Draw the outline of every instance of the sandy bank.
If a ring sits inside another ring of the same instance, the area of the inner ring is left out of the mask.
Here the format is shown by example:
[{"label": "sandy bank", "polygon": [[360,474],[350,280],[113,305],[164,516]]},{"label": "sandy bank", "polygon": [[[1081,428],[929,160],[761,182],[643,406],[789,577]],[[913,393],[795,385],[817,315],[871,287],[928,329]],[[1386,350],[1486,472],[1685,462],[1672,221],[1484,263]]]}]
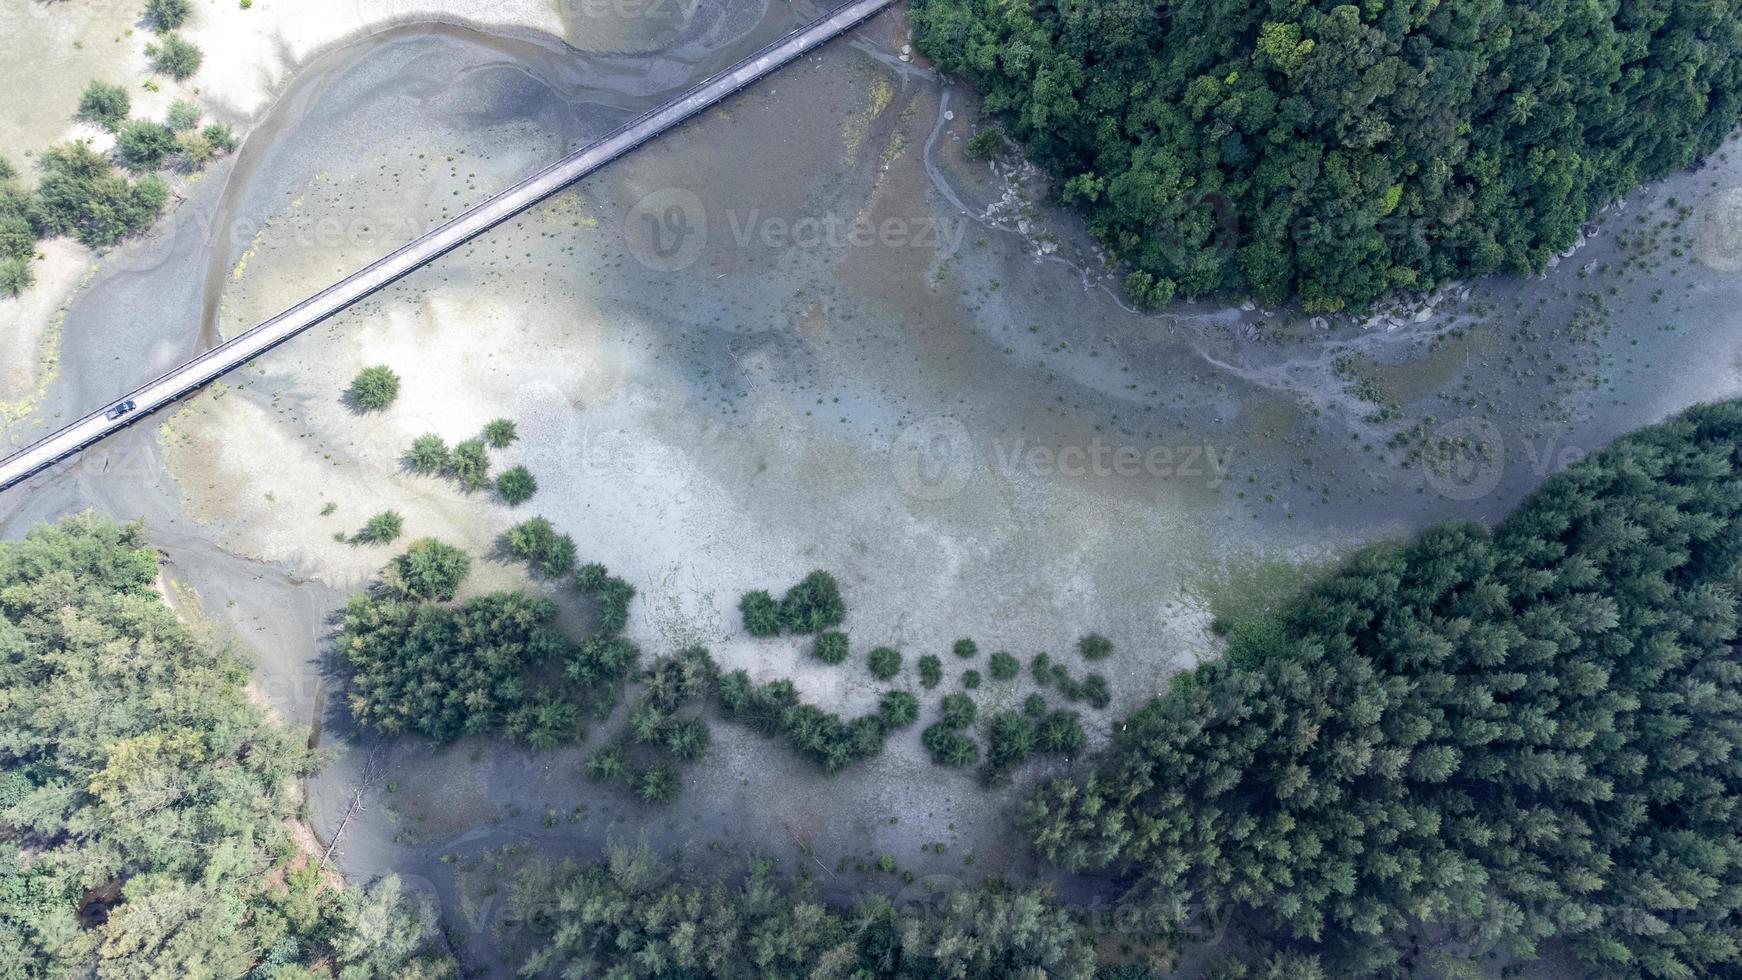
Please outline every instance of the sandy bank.
[{"label": "sandy bank", "polygon": [[40,258],[31,265],[36,283],[17,297],[0,300],[0,422],[10,423],[28,414],[40,398],[43,388],[56,376],[60,330],[68,302],[96,264],[94,255],[71,239],[62,238],[39,243]]}]

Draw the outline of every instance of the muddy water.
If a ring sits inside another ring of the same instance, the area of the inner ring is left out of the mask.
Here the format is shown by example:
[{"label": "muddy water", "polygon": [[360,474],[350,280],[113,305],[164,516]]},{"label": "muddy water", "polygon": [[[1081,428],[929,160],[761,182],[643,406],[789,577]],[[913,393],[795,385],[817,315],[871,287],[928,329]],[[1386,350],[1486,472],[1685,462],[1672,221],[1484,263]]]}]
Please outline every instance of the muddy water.
[{"label": "muddy water", "polygon": [[[1062,651],[1091,627],[1116,637],[1115,711],[1089,718],[1096,735],[1207,645],[1199,596],[1230,561],[1325,554],[1449,515],[1499,513],[1562,457],[1694,400],[1735,390],[1737,282],[1660,244],[1658,268],[1616,282],[1608,328],[1568,333],[1581,293],[1612,284],[1577,272],[1615,247],[1615,227],[1544,281],[1482,283],[1465,305],[1393,335],[1205,305],[1151,317],[1120,305],[1073,220],[1037,204],[1016,219],[983,217],[1010,189],[1005,178],[959,152],[974,123],[970,98],[892,57],[903,38],[888,16],[657,142],[616,167],[274,353],[189,409],[162,438],[144,426],[6,499],[4,534],[77,506],[145,517],[176,568],[258,653],[264,693],[292,719],[316,719],[331,612],[383,559],[329,538],[382,505],[405,510],[418,532],[452,535],[480,552],[516,513],[394,472],[398,448],[426,426],[458,439],[496,413],[516,417],[524,436],[509,458],[531,466],[543,487],[534,505],[642,592],[631,632],[651,652],[698,640],[759,677],[794,676],[808,697],[856,714],[879,692],[858,670],[819,670],[797,643],[746,641],[731,616],[736,595],[828,566],[847,583],[855,647],[892,641],[913,657],[970,634],[986,649]],[[601,54],[453,29],[394,31],[317,59],[295,81],[228,169],[215,170],[152,238],[114,257],[69,314],[58,407],[69,413],[275,311],[790,25],[791,8],[753,4],[691,9],[670,26],[632,18],[595,34]],[[492,846],[595,854],[605,836],[650,832],[661,846],[771,851],[807,868],[832,892],[901,883],[854,867],[887,852],[916,874],[966,878],[1031,870],[1005,819],[1024,784],[994,795],[928,765],[913,738],[897,739],[876,762],[828,780],[780,749],[726,725],[674,808],[652,812],[579,779],[581,749],[534,754],[483,741],[438,752],[411,740],[371,747],[334,700],[317,718],[349,752],[309,788],[317,830],[332,833],[360,782],[369,790],[336,855],[350,876],[396,870],[439,895],[471,956],[494,963],[488,909],[461,902],[453,870]],[[1485,490],[1398,470],[1386,434],[1432,415],[1434,429],[1473,416],[1497,427],[1508,463]],[[401,417],[360,423],[336,398],[357,365],[390,362],[406,376]],[[1718,160],[1710,170],[1640,194],[1627,218],[1697,199],[1736,177]],[[1332,365],[1345,354],[1376,379],[1399,418],[1370,422]],[[1588,390],[1552,378],[1557,363],[1591,364],[1608,380]],[[1021,684],[982,691],[986,708],[1020,700]],[[483,561],[475,577],[512,583],[515,569]],[[621,54],[673,38],[658,58]],[[342,504],[337,518],[316,520],[323,499]]]}]

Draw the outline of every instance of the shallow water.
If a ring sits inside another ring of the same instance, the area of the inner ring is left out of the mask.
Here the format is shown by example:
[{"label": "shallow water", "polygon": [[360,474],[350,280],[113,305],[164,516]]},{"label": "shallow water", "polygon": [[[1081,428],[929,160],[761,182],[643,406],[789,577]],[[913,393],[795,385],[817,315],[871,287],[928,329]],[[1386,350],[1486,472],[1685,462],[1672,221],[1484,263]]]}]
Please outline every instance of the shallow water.
[{"label": "shallow water", "polygon": [[[856,647],[895,641],[913,658],[964,634],[1019,654],[1063,649],[1088,628],[1115,636],[1116,709],[1093,718],[1097,734],[1196,656],[1211,655],[1205,598],[1242,562],[1321,557],[1448,516],[1495,516],[1570,457],[1693,401],[1737,392],[1737,277],[1658,248],[1660,267],[1622,283],[1576,273],[1613,252],[1619,221],[1544,281],[1478,283],[1467,302],[1391,336],[1206,305],[1148,317],[1120,307],[1071,218],[1038,206],[1022,229],[981,215],[1006,184],[959,153],[974,120],[970,97],[888,56],[902,41],[888,16],[665,137],[566,194],[267,356],[173,418],[165,435],[141,426],[4,501],[5,534],[80,505],[145,517],[177,569],[257,652],[265,696],[298,724],[315,720],[329,613],[383,558],[327,539],[383,505],[405,509],[419,532],[452,535],[480,551],[516,513],[395,472],[398,450],[424,427],[462,437],[494,413],[517,418],[524,437],[506,459],[527,463],[544,487],[533,505],[642,591],[631,633],[651,651],[703,640],[729,665],[798,679],[807,696],[856,713],[878,693],[857,671],[818,669],[796,643],[748,641],[735,633],[734,597],[827,566],[846,582]],[[638,23],[596,39],[623,52],[676,36],[658,57],[599,54],[450,28],[393,30],[308,64],[233,161],[212,170],[157,233],[111,257],[67,317],[63,371],[38,424],[87,409],[200,347],[261,319],[790,26],[786,4],[699,7],[670,29]],[[896,854],[903,869],[961,877],[1029,869],[1004,820],[1017,788],[990,796],[926,764],[910,737],[870,765],[826,780],[780,749],[725,726],[676,807],[652,813],[578,779],[579,750],[530,754],[485,741],[438,753],[409,742],[387,747],[365,811],[337,853],[350,875],[396,870],[420,879],[459,915],[449,855],[519,842],[552,852],[595,851],[605,835],[646,829],[671,846],[719,841],[810,861],[826,889],[852,890],[859,876],[832,871],[841,855]],[[1432,416],[1428,429],[1498,437],[1504,466],[1428,480],[1382,445],[1389,432]],[[392,417],[359,420],[336,397],[354,369],[389,360],[407,379]],[[359,749],[310,786],[317,830],[330,834],[371,756]],[[1625,220],[1735,183],[1736,168],[1718,159],[1706,170],[1636,194]],[[1397,418],[1371,423],[1332,367],[1350,354],[1396,403]],[[1579,292],[1597,290],[1617,311],[1602,328],[1568,334]],[[1557,363],[1588,365],[1612,379],[1604,388],[1549,380]],[[518,570],[484,561],[474,579],[514,585]],[[354,741],[337,698],[322,717],[336,737]],[[1027,688],[988,686],[987,703],[1015,702]],[[488,932],[472,930],[467,948],[486,956]],[[337,518],[316,521],[322,499],[342,503]],[[1472,329],[1433,343],[1456,317]]]}]

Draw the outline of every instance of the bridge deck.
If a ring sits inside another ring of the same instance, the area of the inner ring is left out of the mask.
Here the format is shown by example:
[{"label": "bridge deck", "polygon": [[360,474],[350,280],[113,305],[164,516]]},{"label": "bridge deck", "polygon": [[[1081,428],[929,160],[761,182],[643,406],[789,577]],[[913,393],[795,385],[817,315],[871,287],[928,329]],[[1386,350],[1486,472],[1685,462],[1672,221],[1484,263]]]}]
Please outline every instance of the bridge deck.
[{"label": "bridge deck", "polygon": [[[581,178],[873,16],[895,0],[854,0],[820,19],[799,28],[738,63],[708,78],[681,96],[634,119],[288,309],[129,392],[118,395],[103,407],[0,461],[0,490],[11,487],[243,364],[556,193]],[[138,406],[118,421],[105,418],[107,408],[129,398]]]}]

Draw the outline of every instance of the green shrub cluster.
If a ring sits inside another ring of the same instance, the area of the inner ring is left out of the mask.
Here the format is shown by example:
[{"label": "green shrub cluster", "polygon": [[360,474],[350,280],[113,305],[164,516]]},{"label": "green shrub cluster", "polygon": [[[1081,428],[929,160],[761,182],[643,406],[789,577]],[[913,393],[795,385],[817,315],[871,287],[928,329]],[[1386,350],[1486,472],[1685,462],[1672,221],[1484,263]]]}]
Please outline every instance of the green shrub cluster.
[{"label": "green shrub cluster", "polygon": [[1059,709],[1035,719],[1016,711],[1004,710],[993,713],[986,721],[986,758],[978,773],[981,783],[988,788],[1008,785],[1012,771],[1038,754],[1060,755],[1068,758],[1080,752],[1087,741],[1078,715],[1075,711]]},{"label": "green shrub cluster", "polygon": [[496,480],[496,489],[499,496],[511,506],[516,506],[531,498],[537,491],[537,482],[525,466],[517,465],[501,473]]},{"label": "green shrub cluster", "polygon": [[[494,419],[484,427],[483,435],[462,440],[450,449],[438,433],[424,433],[415,439],[404,457],[405,465],[414,472],[427,475],[443,474],[453,477],[469,493],[493,484],[499,497],[510,506],[516,506],[530,499],[538,490],[537,480],[526,467],[518,465],[507,469],[492,481],[488,448],[504,448],[517,439],[514,423],[506,419]],[[353,398],[366,407],[373,407],[356,395],[354,382]],[[395,375],[392,380],[392,393],[397,394],[398,380]],[[386,371],[385,367],[368,369]]]},{"label": "green shrub cluster", "polygon": [[475,491],[489,484],[489,459],[484,442],[477,438],[468,438],[456,444],[451,451],[448,470],[466,491]]},{"label": "green shrub cluster", "polygon": [[881,753],[886,735],[900,724],[906,724],[903,705],[897,703],[887,714],[882,710],[847,721],[799,700],[797,689],[790,680],[782,678],[756,686],[745,671],[737,670],[722,676],[718,690],[719,702],[726,716],[765,736],[783,736],[792,748],[816,762],[827,773],[836,773],[856,763],[872,758]]},{"label": "green shrub cluster", "polygon": [[837,665],[845,661],[850,654],[848,634],[830,630],[818,634],[815,638],[812,650],[813,656],[826,664]]},{"label": "green shrub cluster", "polygon": [[698,761],[711,745],[711,735],[704,721],[693,714],[679,714],[702,701],[717,684],[717,669],[707,649],[694,647],[655,660],[640,677],[646,688],[629,714],[625,730],[615,741],[591,753],[584,767],[589,780],[621,782],[647,804],[671,803],[681,789],[681,765]]},{"label": "green shrub cluster", "polygon": [[745,629],[753,636],[764,637],[779,635],[782,624],[779,603],[765,590],[754,590],[744,595],[740,600],[739,607]]},{"label": "green shrub cluster", "polygon": [[407,465],[415,472],[428,475],[434,475],[447,469],[451,464],[451,453],[442,437],[434,433],[426,433],[417,437],[405,457]]},{"label": "green shrub cluster", "polygon": [[517,425],[511,420],[506,418],[496,418],[485,424],[483,431],[483,437],[493,449],[504,449],[518,439]]},{"label": "green shrub cluster", "polygon": [[403,517],[397,511],[387,510],[371,516],[365,524],[361,537],[366,542],[377,544],[390,543],[398,538],[403,530]]},{"label": "green shrub cluster", "polygon": [[1070,701],[1085,701],[1098,710],[1106,708],[1110,703],[1110,691],[1106,678],[1099,673],[1089,672],[1081,680],[1075,679],[1064,665],[1053,662],[1046,652],[1037,654],[1031,661],[1031,673],[1036,683],[1043,687],[1052,687]]},{"label": "green shrub cluster", "polygon": [[917,721],[919,713],[918,699],[911,692],[903,690],[888,690],[879,699],[878,715],[887,731],[891,731],[909,726]]},{"label": "green shrub cluster", "polygon": [[942,680],[943,675],[941,659],[936,656],[927,654],[921,656],[918,660],[918,669],[922,686],[928,690],[935,688]]},{"label": "green shrub cluster", "polygon": [[629,606],[635,594],[635,588],[624,579],[610,575],[605,566],[597,563],[590,563],[577,570],[575,577],[575,585],[582,594],[594,599],[597,605],[596,614],[596,628],[600,633],[611,635],[619,633],[627,623]]},{"label": "green shrub cluster", "polygon": [[879,646],[872,649],[868,655],[867,660],[870,672],[877,680],[884,681],[892,679],[901,671],[902,657],[898,650],[887,646]]},{"label": "green shrub cluster", "polygon": [[503,548],[514,558],[525,561],[543,577],[553,579],[565,575],[574,568],[577,552],[575,543],[569,534],[557,532],[552,524],[544,517],[533,517],[511,526],[503,536]]},{"label": "green shrub cluster", "polygon": [[451,600],[470,569],[471,559],[464,551],[433,538],[425,537],[412,542],[407,551],[393,559],[384,571],[383,582],[386,589],[407,599],[445,601]]},{"label": "green shrub cluster", "polygon": [[1008,681],[1016,678],[1021,673],[1021,666],[1017,658],[1005,651],[999,650],[991,655],[988,662],[988,671],[992,679],[999,681]]},{"label": "green shrub cluster", "polygon": [[1109,639],[1098,633],[1092,632],[1080,638],[1078,642],[1078,652],[1084,659],[1092,662],[1103,659],[1112,654],[1113,650],[1113,645]]},{"label": "green shrub cluster", "polygon": [[[396,398],[399,392],[401,381],[398,375],[387,365],[373,365],[362,369],[355,377],[348,391],[348,396],[355,405],[366,411],[377,411],[387,408]],[[168,132],[165,126],[162,131]]]},{"label": "green shrub cluster", "polygon": [[946,695],[941,699],[939,720],[922,731],[922,744],[935,764],[959,768],[973,765],[979,761],[980,753],[979,745],[966,730],[973,726],[978,708],[969,696],[958,692]]},{"label": "green shrub cluster", "polygon": [[348,675],[351,710],[360,725],[390,733],[417,733],[441,743],[464,736],[500,733],[534,747],[550,747],[584,738],[584,712],[608,711],[639,655],[631,643],[600,635],[577,647],[556,630],[554,603],[519,592],[495,592],[455,605],[439,605],[421,600],[421,595],[388,589],[351,597],[337,644],[339,662]]},{"label": "green shrub cluster", "polygon": [[171,77],[177,81],[185,81],[197,72],[203,61],[203,51],[179,34],[171,32],[161,35],[157,42],[146,45],[146,52],[151,61],[153,72]]},{"label": "green shrub cluster", "polygon": [[[34,281],[30,266],[39,240],[67,234],[94,248],[105,248],[148,226],[162,211],[169,199],[168,185],[154,173],[145,173],[133,182],[115,171],[110,159],[80,140],[51,147],[37,157],[42,176],[34,193],[22,187],[11,164],[0,157],[0,297],[16,296]],[[176,154],[192,166],[201,165],[217,152],[231,150],[236,140],[227,128],[216,123],[197,133],[184,125],[191,110],[196,124],[199,110],[185,102],[173,103],[166,123],[129,119],[131,100],[125,87],[93,80],[80,95],[78,115],[116,133],[114,157],[134,170],[151,171]]]}]

